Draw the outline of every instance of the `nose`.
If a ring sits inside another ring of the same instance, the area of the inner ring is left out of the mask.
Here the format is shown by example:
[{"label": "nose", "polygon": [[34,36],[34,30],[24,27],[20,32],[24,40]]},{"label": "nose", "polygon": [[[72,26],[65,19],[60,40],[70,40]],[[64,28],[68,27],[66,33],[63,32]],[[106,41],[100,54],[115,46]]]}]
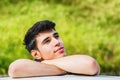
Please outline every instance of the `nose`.
[{"label": "nose", "polygon": [[55,38],[53,40],[54,46],[60,46],[60,40]]}]

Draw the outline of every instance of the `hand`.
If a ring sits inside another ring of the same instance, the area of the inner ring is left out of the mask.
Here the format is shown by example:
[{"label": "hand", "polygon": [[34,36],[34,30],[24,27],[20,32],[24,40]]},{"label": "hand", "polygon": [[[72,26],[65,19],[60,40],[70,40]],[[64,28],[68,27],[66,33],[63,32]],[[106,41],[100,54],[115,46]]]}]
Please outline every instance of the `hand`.
[{"label": "hand", "polygon": [[40,63],[48,64],[52,64],[52,60],[44,60]]},{"label": "hand", "polygon": [[60,68],[55,65],[54,64],[54,60],[43,60],[41,63],[52,65],[56,66],[62,73],[63,74],[69,73],[68,72]]}]

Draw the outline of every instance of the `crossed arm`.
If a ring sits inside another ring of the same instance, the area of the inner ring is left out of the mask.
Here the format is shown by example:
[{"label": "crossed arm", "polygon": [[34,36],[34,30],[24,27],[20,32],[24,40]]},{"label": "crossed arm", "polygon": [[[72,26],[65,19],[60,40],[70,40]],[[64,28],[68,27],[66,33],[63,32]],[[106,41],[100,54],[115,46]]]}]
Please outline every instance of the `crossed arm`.
[{"label": "crossed arm", "polygon": [[100,72],[100,68],[98,64],[94,59],[89,56],[83,55],[75,55],[73,56],[69,56],[65,57],[52,60],[45,60],[41,62],[36,62],[31,60],[25,59],[21,59],[14,62],[9,66],[9,70],[8,72],[9,76],[14,77],[24,77],[39,76],[48,76],[55,75],[66,74],[68,72],[77,74],[92,75],[99,74]]},{"label": "crossed arm", "polygon": [[46,76],[57,75],[64,74],[67,72],[53,65],[50,65],[42,63],[27,59],[20,59],[15,61],[11,64],[10,64],[8,72],[8,75],[11,77],[25,77],[40,76]]}]

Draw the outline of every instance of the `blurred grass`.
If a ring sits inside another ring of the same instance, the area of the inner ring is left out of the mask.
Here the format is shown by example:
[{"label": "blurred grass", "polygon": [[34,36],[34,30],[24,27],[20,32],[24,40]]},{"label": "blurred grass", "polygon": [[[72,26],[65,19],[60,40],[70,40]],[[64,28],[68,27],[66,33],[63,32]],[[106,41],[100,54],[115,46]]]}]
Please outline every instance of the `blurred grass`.
[{"label": "blurred grass", "polygon": [[24,35],[28,28],[33,25],[36,21],[48,19],[53,21],[57,24],[56,28],[63,40],[65,44],[65,46],[67,50],[68,55],[79,54],[86,54],[91,56],[95,58],[99,63],[101,67],[101,74],[114,75],[120,75],[120,66],[119,68],[120,62],[120,36],[119,38],[120,30],[120,1],[118,0],[100,0],[102,1],[94,0],[44,0],[1,0],[0,3],[0,55],[0,74],[3,74],[1,75],[7,74],[8,67],[11,62],[19,58],[28,58],[32,59],[28,52],[24,49],[23,42]]}]

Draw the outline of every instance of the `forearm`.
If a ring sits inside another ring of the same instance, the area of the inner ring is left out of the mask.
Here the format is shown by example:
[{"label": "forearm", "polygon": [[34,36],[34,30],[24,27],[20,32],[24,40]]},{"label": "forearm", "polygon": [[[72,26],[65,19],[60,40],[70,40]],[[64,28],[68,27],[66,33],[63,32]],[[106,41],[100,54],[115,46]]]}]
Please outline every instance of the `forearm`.
[{"label": "forearm", "polygon": [[14,62],[10,65],[8,73],[9,73],[9,76],[14,77],[24,77],[39,76],[45,76],[56,75],[65,74],[66,72],[61,69],[60,69],[57,67],[53,65],[43,64],[45,63],[36,62],[31,60],[25,59],[20,59],[22,60],[18,60]]},{"label": "forearm", "polygon": [[88,56],[82,55],[75,55],[73,56],[69,56],[57,59],[45,61],[43,61],[43,63],[55,65],[60,68],[68,72],[80,74],[93,75],[98,74],[100,69],[99,70],[99,66],[97,62],[92,58]]}]

